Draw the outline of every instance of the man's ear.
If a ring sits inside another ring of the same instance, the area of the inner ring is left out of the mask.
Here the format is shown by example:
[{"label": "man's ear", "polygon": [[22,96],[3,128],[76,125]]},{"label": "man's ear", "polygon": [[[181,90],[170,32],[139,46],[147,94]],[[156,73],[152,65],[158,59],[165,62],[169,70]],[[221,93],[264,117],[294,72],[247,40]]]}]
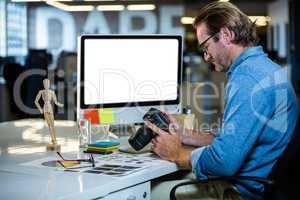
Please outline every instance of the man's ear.
[{"label": "man's ear", "polygon": [[235,35],[234,32],[225,27],[226,28],[221,28],[220,33],[220,40],[222,37],[223,42],[225,42],[223,43],[227,45],[231,44],[234,39]]}]

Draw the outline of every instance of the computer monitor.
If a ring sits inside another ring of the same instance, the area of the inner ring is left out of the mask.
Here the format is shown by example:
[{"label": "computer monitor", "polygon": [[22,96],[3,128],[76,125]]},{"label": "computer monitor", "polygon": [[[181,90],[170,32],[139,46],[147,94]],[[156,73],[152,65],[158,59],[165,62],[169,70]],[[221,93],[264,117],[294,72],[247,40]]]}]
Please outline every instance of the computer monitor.
[{"label": "computer monitor", "polygon": [[79,46],[78,51],[78,104],[79,114],[83,109],[104,108],[112,108],[115,115],[115,124],[139,123],[143,122],[142,116],[148,111],[150,107],[154,107],[172,112],[176,112],[180,110],[180,87],[182,79],[182,37],[177,35],[81,35],[78,41]]}]

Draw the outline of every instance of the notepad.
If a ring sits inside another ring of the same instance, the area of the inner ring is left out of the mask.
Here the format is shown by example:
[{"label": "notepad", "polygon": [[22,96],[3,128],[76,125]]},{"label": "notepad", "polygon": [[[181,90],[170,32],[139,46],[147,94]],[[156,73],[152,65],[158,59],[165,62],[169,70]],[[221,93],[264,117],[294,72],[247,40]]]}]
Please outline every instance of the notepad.
[{"label": "notepad", "polygon": [[85,110],[84,113],[84,118],[90,120],[91,124],[98,124],[100,123],[99,114],[98,116],[98,111],[94,109],[92,110]]},{"label": "notepad", "polygon": [[107,108],[105,109],[99,109],[99,113],[100,123],[103,124],[111,124],[115,122],[114,116],[114,112],[113,112],[112,108]]}]

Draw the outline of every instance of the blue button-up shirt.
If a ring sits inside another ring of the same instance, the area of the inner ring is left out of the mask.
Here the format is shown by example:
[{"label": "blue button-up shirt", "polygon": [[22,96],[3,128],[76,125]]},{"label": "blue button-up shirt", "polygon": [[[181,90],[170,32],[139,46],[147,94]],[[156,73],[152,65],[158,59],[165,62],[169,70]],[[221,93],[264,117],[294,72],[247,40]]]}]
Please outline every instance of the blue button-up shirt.
[{"label": "blue button-up shirt", "polygon": [[[283,68],[271,61],[263,51],[261,46],[246,49],[234,62],[229,68],[227,75],[228,82],[226,86],[225,102],[226,102],[223,119],[223,123],[211,145],[199,148],[193,151],[191,159],[193,171],[198,179],[207,179],[209,175],[216,176],[228,176],[237,175],[267,177],[272,167],[289,142],[294,130],[298,114],[298,106],[295,93],[288,77],[287,69]],[[258,198],[245,189],[249,187],[263,191],[263,185],[251,181],[235,182],[234,184],[238,191],[248,198]]]}]

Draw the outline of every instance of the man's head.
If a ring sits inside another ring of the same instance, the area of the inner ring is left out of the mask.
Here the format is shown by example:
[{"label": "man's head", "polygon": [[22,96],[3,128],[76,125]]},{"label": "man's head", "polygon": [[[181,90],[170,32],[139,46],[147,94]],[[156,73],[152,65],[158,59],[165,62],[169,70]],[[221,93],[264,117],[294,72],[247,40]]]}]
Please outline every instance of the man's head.
[{"label": "man's head", "polygon": [[251,22],[247,15],[240,11],[237,7],[232,4],[228,2],[213,2],[202,8],[197,16],[194,21],[194,26],[197,32],[197,36],[199,44],[200,44],[199,48],[202,49],[203,56],[206,61],[212,63],[215,67],[216,71],[227,71],[228,67],[232,64],[233,60],[238,52],[248,47],[252,46],[256,44],[258,40],[255,27],[255,24]]}]

